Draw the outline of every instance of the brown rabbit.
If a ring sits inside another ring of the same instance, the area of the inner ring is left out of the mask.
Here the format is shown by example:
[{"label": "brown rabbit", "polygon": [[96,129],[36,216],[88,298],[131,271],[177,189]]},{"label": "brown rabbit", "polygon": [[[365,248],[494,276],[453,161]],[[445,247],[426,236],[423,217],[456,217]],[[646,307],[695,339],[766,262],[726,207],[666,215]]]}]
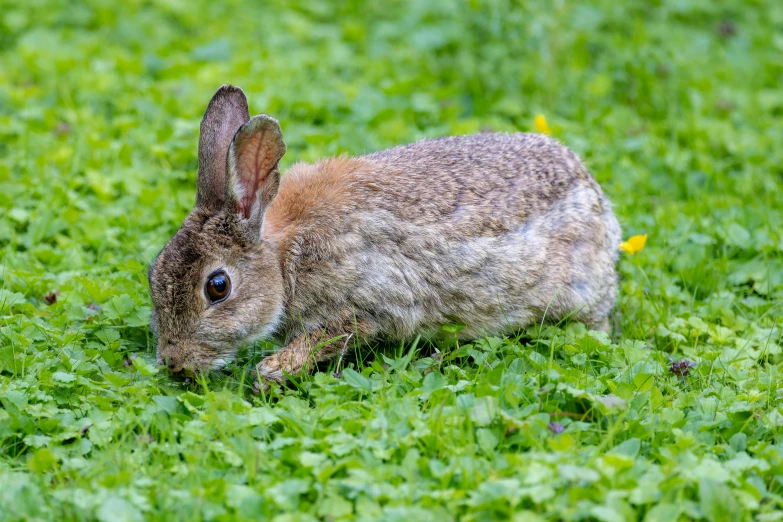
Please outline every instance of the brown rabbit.
[{"label": "brown rabbit", "polygon": [[213,96],[200,127],[197,205],[151,266],[150,283],[154,307],[152,327],[158,338],[158,361],[174,372],[218,369],[231,360],[241,345],[273,335],[287,344],[258,364],[259,377],[280,381],[340,352],[350,343],[373,338],[398,339],[436,332],[442,324],[458,321],[468,326],[459,335],[468,338],[507,333],[545,318],[555,320],[569,316],[606,331],[617,288],[616,269],[621,230],[606,197],[577,156],[554,140],[539,134],[488,134],[430,139],[359,157],[326,159],[311,165],[297,163],[281,178],[278,164],[286,149],[278,122],[265,114],[250,118],[242,89],[225,85]]}]

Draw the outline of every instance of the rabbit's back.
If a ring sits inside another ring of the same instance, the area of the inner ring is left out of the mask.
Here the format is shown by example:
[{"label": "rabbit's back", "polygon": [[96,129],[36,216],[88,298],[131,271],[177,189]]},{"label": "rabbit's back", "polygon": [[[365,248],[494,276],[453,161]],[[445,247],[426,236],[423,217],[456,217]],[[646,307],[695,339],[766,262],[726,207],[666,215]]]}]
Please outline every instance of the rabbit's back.
[{"label": "rabbit's back", "polygon": [[378,167],[376,172],[368,173],[369,183],[360,183],[359,187],[365,198],[406,220],[428,225],[447,224],[460,232],[475,235],[506,231],[534,216],[546,211],[555,203],[561,200],[575,183],[592,185],[600,191],[577,156],[554,140],[539,134],[504,134],[486,133],[477,135],[429,139],[375,153],[362,157]]},{"label": "rabbit's back", "polygon": [[289,275],[291,295],[287,309],[291,329],[333,321],[337,316],[346,321],[353,317],[372,322],[389,337],[406,337],[416,332],[432,331],[445,322],[459,321],[468,325],[465,336],[499,333],[548,317],[558,319],[570,314],[595,326],[601,326],[613,304],[616,282],[615,266],[620,232],[609,203],[578,157],[552,139],[534,134],[480,134],[472,136],[431,139],[355,158],[334,158],[311,166],[295,165],[283,178],[278,196],[268,211],[265,234],[285,245],[285,272]]}]

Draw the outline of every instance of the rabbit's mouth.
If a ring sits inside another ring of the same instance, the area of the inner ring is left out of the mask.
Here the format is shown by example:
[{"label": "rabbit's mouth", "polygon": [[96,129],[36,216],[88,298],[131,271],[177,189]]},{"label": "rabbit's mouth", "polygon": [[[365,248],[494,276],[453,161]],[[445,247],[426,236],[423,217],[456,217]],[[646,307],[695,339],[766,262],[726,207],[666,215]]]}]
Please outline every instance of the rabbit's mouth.
[{"label": "rabbit's mouth", "polygon": [[159,344],[157,356],[157,363],[167,368],[169,374],[178,374],[191,377],[199,373],[206,372],[223,368],[230,362],[231,357],[224,357],[222,353],[216,352],[209,344],[183,341],[162,340]]}]

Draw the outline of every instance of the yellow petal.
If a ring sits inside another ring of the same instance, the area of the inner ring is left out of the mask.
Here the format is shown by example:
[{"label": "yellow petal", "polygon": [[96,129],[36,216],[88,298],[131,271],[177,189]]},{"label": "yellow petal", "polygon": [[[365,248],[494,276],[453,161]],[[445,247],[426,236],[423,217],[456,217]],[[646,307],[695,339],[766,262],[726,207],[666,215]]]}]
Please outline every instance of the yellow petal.
[{"label": "yellow petal", "polygon": [[620,244],[619,248],[632,255],[641,251],[642,251],[645,245],[647,237],[647,233],[642,235],[636,235],[631,237],[626,241]]},{"label": "yellow petal", "polygon": [[546,118],[540,114],[535,116],[534,123],[534,127],[537,132],[549,135],[551,134],[551,130],[548,124]]}]

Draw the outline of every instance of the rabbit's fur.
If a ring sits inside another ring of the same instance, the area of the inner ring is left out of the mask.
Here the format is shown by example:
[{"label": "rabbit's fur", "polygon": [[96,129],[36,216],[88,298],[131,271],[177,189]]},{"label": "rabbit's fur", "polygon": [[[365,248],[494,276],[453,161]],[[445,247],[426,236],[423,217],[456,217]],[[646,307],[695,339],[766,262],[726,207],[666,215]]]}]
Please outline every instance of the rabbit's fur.
[{"label": "rabbit's fur", "polygon": [[[242,90],[226,85],[214,95],[201,124],[197,205],[149,270],[154,305],[153,326],[159,340],[158,359],[173,371],[221,368],[243,343],[274,335],[288,345],[260,362],[257,369],[260,377],[277,380],[339,353],[350,343],[373,338],[401,339],[436,332],[442,324],[460,322],[468,326],[459,335],[468,338],[506,333],[542,320],[572,317],[594,328],[606,329],[617,289],[616,269],[621,230],[606,197],[577,156],[551,138],[536,134],[489,134],[431,139],[355,158],[340,157],[292,167],[281,180],[277,164],[286,150],[278,123],[266,115],[250,119]],[[218,268],[229,274],[233,290],[225,301],[211,305],[205,294],[206,279]]]}]

